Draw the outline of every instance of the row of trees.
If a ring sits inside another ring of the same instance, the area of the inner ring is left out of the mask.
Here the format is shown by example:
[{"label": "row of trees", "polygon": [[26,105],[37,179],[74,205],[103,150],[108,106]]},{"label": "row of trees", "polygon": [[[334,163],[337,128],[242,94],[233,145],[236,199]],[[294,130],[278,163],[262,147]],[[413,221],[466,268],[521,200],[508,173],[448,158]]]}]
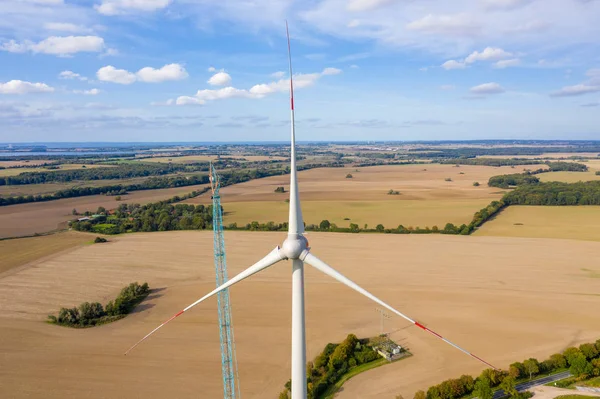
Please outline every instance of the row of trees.
[{"label": "row of trees", "polygon": [[20,185],[50,183],[64,183],[74,181],[90,181],[116,179],[125,179],[137,177],[141,177],[158,176],[180,172],[189,172],[208,171],[209,164],[206,162],[192,165],[180,164],[142,163],[136,163],[120,164],[108,167],[87,168],[75,169],[53,171],[27,172],[14,176],[8,176],[4,178],[0,178],[0,185]]},{"label": "row of trees", "polygon": [[559,147],[555,146],[549,147],[507,147],[475,148],[471,147],[439,149],[433,150],[427,147],[413,148],[408,150],[411,157],[428,158],[452,158],[456,159],[475,158],[478,156],[507,156],[530,155],[541,155],[545,153],[571,153],[575,154],[585,152],[600,152],[600,145],[588,143],[584,144],[581,145],[569,147]]},{"label": "row of trees", "polygon": [[85,302],[76,307],[70,308],[61,308],[57,316],[53,315],[48,315],[48,322],[65,326],[81,328],[104,324],[120,319],[132,311],[134,307],[148,295],[149,291],[149,287],[147,283],[140,285],[136,281],[123,288],[115,300],[107,303],[104,308],[98,301],[93,303]]},{"label": "row of trees", "polygon": [[516,362],[510,365],[508,371],[501,371],[490,369],[485,370],[475,379],[468,375],[464,375],[457,379],[451,379],[431,387],[426,391],[419,391],[415,394],[414,399],[456,399],[468,395],[476,396],[480,399],[493,399],[494,388],[498,387],[511,397],[522,399],[524,394],[517,391],[516,386],[517,382],[530,379],[541,374],[548,374],[568,369],[574,377],[570,382],[579,381],[595,376],[600,375],[600,339],[594,343],[583,344],[578,347],[571,347],[560,353],[554,354],[547,359],[541,362],[533,358],[526,359],[522,362]]},{"label": "row of trees", "polygon": [[[313,362],[308,362],[307,367],[307,397],[310,399],[318,399],[329,387],[333,385],[346,373],[353,368],[359,365],[371,362],[379,358],[379,356],[371,347],[367,345],[368,340],[360,340],[353,334],[349,334],[345,340],[339,344],[328,343],[323,352],[316,357]],[[290,399],[291,379],[285,385],[285,390],[280,393],[279,399]]]}]

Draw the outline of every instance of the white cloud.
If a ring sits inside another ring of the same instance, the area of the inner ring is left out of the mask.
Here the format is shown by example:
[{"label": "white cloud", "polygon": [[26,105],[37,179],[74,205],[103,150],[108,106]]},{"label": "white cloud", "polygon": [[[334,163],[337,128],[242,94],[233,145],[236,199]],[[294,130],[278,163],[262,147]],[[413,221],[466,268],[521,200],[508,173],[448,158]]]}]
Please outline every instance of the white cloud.
[{"label": "white cloud", "polygon": [[67,70],[66,71],[62,71],[59,75],[59,79],[71,80],[76,79],[83,81],[87,81],[89,79],[77,73]]},{"label": "white cloud", "polygon": [[33,83],[25,81],[17,80],[12,80],[5,83],[0,83],[0,94],[19,94],[38,93],[42,93],[53,92],[54,88],[51,87],[46,84],[42,83]]},{"label": "white cloud", "polygon": [[283,78],[283,75],[284,77],[286,73],[282,71],[278,71],[276,72],[271,74],[271,77],[278,79]]},{"label": "white cloud", "polygon": [[342,71],[342,70],[337,68],[329,67],[327,68],[326,68],[322,71],[322,75],[337,75],[343,72]]},{"label": "white cloud", "polygon": [[387,5],[393,3],[394,0],[351,0],[346,8],[350,11],[367,11],[379,8]]},{"label": "white cloud", "polygon": [[564,87],[558,91],[554,92],[549,95],[552,97],[559,97],[576,96],[593,93],[600,92],[600,68],[590,69],[584,74],[590,79],[580,84],[569,86]]},{"label": "white cloud", "polygon": [[133,73],[123,69],[117,69],[111,65],[100,68],[97,73],[98,80],[109,82],[123,84],[131,84],[137,81],[151,83],[156,83],[160,82],[185,79],[189,76],[184,67],[178,64],[168,64],[159,69],[157,69],[150,67],[144,67],[137,72]]},{"label": "white cloud", "polygon": [[497,83],[491,82],[472,87],[470,90],[471,93],[480,95],[491,94],[495,94],[502,93],[506,90],[505,89]]},{"label": "white cloud", "polygon": [[[199,90],[194,97],[188,96],[181,96],[175,101],[176,105],[202,105],[209,101],[219,100],[233,98],[241,98],[258,99],[274,93],[289,91],[289,79],[282,79],[268,83],[253,85],[249,90],[236,88],[230,86],[218,89],[207,89]],[[312,85],[323,76],[337,75],[342,72],[339,68],[326,68],[322,71],[317,73],[305,74],[298,74],[294,75],[294,87],[298,89],[308,87]]]},{"label": "white cloud", "polygon": [[195,97],[185,96],[181,96],[176,99],[175,104],[178,105],[201,105],[205,103],[206,102]]},{"label": "white cloud", "polygon": [[44,24],[44,28],[47,30],[56,31],[70,32],[75,33],[87,33],[92,32],[92,29],[88,28],[84,26],[78,25],[71,23],[53,22],[49,22]]},{"label": "white cloud", "polygon": [[496,61],[505,59],[512,56],[512,53],[507,52],[500,48],[487,47],[481,52],[475,51],[468,56],[465,60],[466,63],[473,63],[477,61]]},{"label": "white cloud", "polygon": [[558,97],[577,96],[592,93],[600,92],[600,85],[578,84],[579,85],[568,86],[564,87],[560,90],[551,94],[552,97]]},{"label": "white cloud", "polygon": [[466,68],[466,64],[463,62],[458,61],[454,60],[450,60],[445,62],[440,66],[443,68],[447,70],[459,69],[463,69]]},{"label": "white cloud", "polygon": [[358,65],[354,64],[353,64],[349,66],[351,67],[350,68],[354,69],[358,69],[359,67]]},{"label": "white cloud", "polygon": [[172,0],[103,0],[100,5],[95,5],[94,8],[100,13],[106,15],[115,15],[129,13],[133,13],[141,11],[146,12],[150,12],[165,8],[169,6]]},{"label": "white cloud", "polygon": [[70,36],[62,37],[52,36],[38,43],[34,43],[30,41],[25,41],[21,43],[11,40],[0,45],[0,50],[16,53],[23,53],[29,51],[36,53],[50,54],[63,56],[70,55],[81,52],[101,52],[104,48],[104,39],[97,36]]},{"label": "white cloud", "polygon": [[95,88],[88,90],[75,90],[72,92],[76,94],[91,95],[97,95],[101,92],[99,89]]},{"label": "white cloud", "polygon": [[442,15],[437,15],[429,14],[422,18],[411,22],[406,25],[406,29],[431,34],[442,34],[449,35],[470,36],[476,34],[481,30],[481,25],[475,20],[466,14]]},{"label": "white cloud", "polygon": [[143,82],[147,82],[154,83],[166,81],[181,80],[186,78],[189,76],[187,72],[184,67],[179,64],[174,63],[166,65],[159,69],[155,69],[150,67],[146,67],[139,70],[136,74],[138,80]]},{"label": "white cloud", "polygon": [[215,86],[223,86],[227,85],[231,83],[231,76],[227,73],[222,71],[215,74],[206,82],[209,84]]},{"label": "white cloud", "polygon": [[212,66],[208,68],[208,72],[215,72],[216,70],[216,68]]},{"label": "white cloud", "polygon": [[521,61],[516,58],[514,59],[500,60],[494,64],[494,68],[501,69],[507,68],[508,67],[512,67],[520,65]]},{"label": "white cloud", "polygon": [[354,28],[360,26],[360,20],[356,19],[352,19],[346,26],[349,28]]},{"label": "white cloud", "polygon": [[121,69],[117,69],[110,65],[100,68],[97,72],[97,77],[99,80],[109,82],[121,84],[129,84],[134,83],[137,79],[136,75],[126,70]]}]

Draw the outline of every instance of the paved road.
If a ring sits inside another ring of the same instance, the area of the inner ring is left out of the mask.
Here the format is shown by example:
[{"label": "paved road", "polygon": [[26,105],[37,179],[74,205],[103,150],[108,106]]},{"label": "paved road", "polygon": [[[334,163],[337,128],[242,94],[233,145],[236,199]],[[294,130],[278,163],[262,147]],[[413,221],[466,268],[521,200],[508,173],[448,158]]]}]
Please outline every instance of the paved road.
[{"label": "paved road", "polygon": [[[560,373],[521,383],[516,385],[517,390],[520,392],[524,391],[535,386],[542,385],[564,379],[572,376],[569,371],[565,371]],[[499,390],[494,393],[493,399],[500,399],[506,395],[503,390]]]}]

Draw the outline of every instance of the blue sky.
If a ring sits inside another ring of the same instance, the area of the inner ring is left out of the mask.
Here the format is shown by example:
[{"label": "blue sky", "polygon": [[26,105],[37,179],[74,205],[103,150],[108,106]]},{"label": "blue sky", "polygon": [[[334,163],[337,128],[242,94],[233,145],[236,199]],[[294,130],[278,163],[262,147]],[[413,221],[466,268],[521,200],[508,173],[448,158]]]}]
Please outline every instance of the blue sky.
[{"label": "blue sky", "polygon": [[284,140],[288,137],[289,111],[285,19],[289,20],[295,76],[297,131],[299,140],[409,140],[513,138],[534,139],[600,139],[600,0],[96,0],[1,0],[0,13],[0,142],[71,141],[241,141]]}]

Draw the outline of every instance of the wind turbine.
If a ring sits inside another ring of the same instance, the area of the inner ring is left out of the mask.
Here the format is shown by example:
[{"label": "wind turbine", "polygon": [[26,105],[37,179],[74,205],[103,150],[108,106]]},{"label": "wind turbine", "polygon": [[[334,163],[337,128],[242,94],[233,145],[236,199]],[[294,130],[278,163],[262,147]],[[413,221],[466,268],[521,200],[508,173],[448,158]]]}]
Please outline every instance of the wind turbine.
[{"label": "wind turbine", "polygon": [[290,82],[291,126],[291,153],[289,215],[288,234],[281,247],[277,246],[270,253],[250,267],[177,313],[156,328],[127,350],[126,354],[165,325],[192,308],[221,291],[283,260],[292,260],[292,340],[291,385],[292,399],[307,399],[306,371],[306,353],[304,291],[304,263],[310,265],[370,299],[385,308],[482,363],[494,369],[497,369],[489,363],[457,345],[420,323],[390,306],[338,272],[309,251],[308,240],[304,236],[304,225],[300,203],[297,179],[295,138],[295,123],[291,52],[288,26],[286,20],[286,30],[288,50]]}]

